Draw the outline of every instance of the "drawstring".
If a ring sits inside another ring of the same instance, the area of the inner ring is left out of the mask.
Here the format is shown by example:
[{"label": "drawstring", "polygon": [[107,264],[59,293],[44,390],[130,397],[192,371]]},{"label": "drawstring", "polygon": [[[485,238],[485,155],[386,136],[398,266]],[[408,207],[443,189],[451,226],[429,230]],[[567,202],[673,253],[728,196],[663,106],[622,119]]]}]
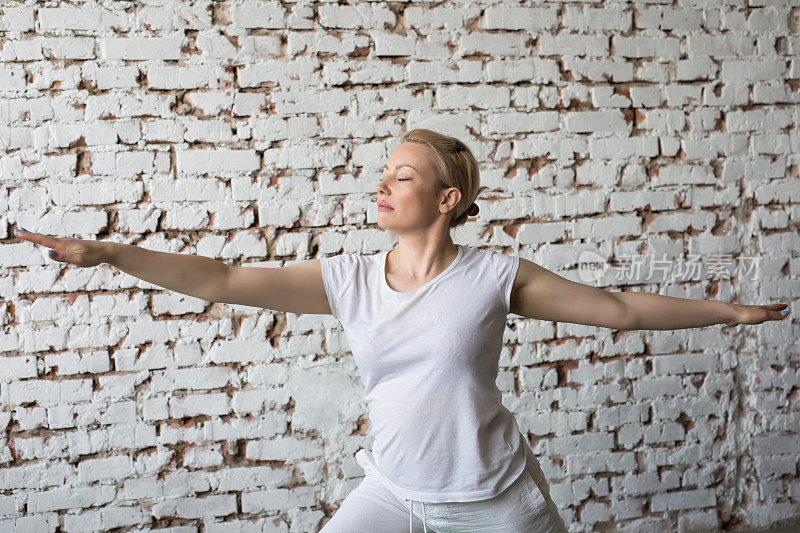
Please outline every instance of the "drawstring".
[{"label": "drawstring", "polygon": [[[413,500],[405,500],[410,502],[410,506],[409,529],[409,533],[413,533],[412,529],[413,511]],[[427,533],[426,517],[425,510],[425,502],[421,502],[423,510],[423,521],[424,533]]]}]

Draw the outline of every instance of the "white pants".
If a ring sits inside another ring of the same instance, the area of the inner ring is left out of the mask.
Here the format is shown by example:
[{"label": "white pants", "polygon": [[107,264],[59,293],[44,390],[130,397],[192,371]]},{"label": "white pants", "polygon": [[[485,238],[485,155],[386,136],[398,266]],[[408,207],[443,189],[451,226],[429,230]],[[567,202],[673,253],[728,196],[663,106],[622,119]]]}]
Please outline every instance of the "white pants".
[{"label": "white pants", "polygon": [[382,482],[380,474],[369,461],[356,459],[365,471],[365,476],[361,483],[349,493],[333,516],[323,527],[320,533],[400,533],[406,531],[440,533],[476,533],[480,532],[513,533],[535,533],[566,532],[566,527],[549,495],[549,488],[537,460],[525,441],[527,465],[522,474],[506,490],[492,498],[478,501],[433,503],[403,500]]}]

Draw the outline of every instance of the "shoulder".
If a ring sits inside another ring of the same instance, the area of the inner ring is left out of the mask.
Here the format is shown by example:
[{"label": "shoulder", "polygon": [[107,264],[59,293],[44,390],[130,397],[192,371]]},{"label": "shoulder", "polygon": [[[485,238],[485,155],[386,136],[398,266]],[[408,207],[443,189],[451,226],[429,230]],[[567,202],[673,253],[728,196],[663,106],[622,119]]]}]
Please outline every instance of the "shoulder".
[{"label": "shoulder", "polygon": [[342,253],[334,255],[324,256],[319,258],[320,262],[327,268],[345,271],[348,271],[360,268],[365,268],[372,264],[377,264],[380,260],[380,254],[372,254],[368,255],[356,253]]}]

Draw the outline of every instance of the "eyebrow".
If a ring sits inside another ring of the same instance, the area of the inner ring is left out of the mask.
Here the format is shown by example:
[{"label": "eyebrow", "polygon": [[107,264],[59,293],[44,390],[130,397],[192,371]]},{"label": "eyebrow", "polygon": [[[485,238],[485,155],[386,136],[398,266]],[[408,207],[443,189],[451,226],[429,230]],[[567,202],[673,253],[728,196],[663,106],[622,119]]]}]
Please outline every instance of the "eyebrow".
[{"label": "eyebrow", "polygon": [[[411,168],[417,172],[419,174],[421,174],[418,169],[407,163],[402,162],[398,164],[397,164],[395,168],[398,169],[403,166],[407,166]],[[383,169],[387,169],[388,165],[387,163],[386,165],[384,165]]]}]

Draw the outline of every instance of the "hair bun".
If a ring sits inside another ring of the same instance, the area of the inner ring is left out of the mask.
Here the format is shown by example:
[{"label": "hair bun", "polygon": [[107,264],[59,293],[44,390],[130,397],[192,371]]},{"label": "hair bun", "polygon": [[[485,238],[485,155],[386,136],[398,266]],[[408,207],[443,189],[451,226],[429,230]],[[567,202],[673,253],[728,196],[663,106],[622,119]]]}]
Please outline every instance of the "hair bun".
[{"label": "hair bun", "polygon": [[467,212],[469,216],[475,216],[479,213],[479,209],[478,205],[473,202]]}]

